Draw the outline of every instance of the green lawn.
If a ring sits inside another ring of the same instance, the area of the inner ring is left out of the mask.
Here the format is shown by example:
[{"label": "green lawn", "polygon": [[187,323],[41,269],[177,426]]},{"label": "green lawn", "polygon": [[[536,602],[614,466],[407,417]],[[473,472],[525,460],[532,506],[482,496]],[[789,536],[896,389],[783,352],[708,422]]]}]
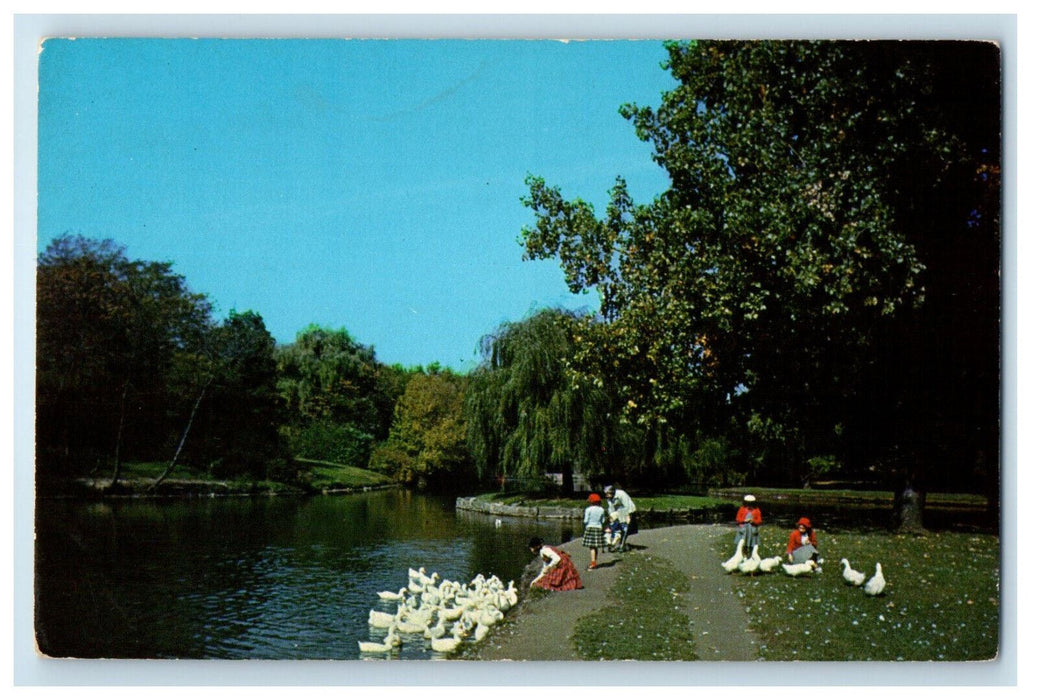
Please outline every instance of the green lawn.
[{"label": "green lawn", "polygon": [[[828,533],[817,531],[824,564],[822,574],[807,578],[792,578],[781,573],[756,576],[732,575],[737,594],[744,602],[766,660],[867,661],[958,661],[994,659],[998,652],[999,616],[999,542],[997,536],[942,532],[914,535]],[[877,561],[881,563],[887,583],[883,595],[869,598],[862,590],[844,584],[839,559],[846,557],[854,568],[871,576]],[[719,562],[731,554],[732,536],[727,532],[714,542]],[[785,553],[785,544],[774,539],[762,541],[762,557]]]},{"label": "green lawn", "polygon": [[[730,574],[735,593],[744,604],[765,661],[978,661],[994,659],[998,653],[999,623],[999,542],[996,536],[941,532],[922,535],[830,534],[818,531],[825,561],[820,575],[796,579],[780,572],[753,576]],[[630,557],[609,595],[615,603],[578,621],[573,640],[582,657],[589,660],[619,658],[646,660],[691,660],[697,658],[688,618],[679,599],[688,591],[687,575],[658,560]],[[839,559],[847,557],[854,568],[872,574],[877,560],[882,564],[887,585],[882,595],[873,598],[844,582]],[[714,542],[718,565],[731,554],[732,533],[724,532]],[[764,540],[765,555],[784,554],[785,544]],[[614,642],[618,635],[626,640],[621,650]]]},{"label": "green lawn", "polygon": [[393,483],[391,479],[382,474],[364,469],[325,461],[302,459],[295,459],[297,463],[307,467],[311,472],[310,487],[320,490],[348,489],[389,485]]},{"label": "green lawn", "polygon": [[637,566],[624,566],[610,591],[612,604],[578,620],[573,635],[573,642],[580,656],[586,660],[632,659],[646,661],[689,661],[698,659],[691,623],[685,609],[684,597],[690,588],[687,576],[660,558],[642,558]]}]

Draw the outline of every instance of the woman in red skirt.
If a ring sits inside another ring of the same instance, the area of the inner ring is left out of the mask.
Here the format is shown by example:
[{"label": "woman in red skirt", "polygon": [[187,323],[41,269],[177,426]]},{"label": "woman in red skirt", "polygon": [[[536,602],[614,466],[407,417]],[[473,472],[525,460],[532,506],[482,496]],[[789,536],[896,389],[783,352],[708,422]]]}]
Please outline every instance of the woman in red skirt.
[{"label": "woman in red skirt", "polygon": [[569,555],[565,552],[553,547],[545,545],[540,538],[534,538],[529,541],[528,548],[534,553],[539,555],[543,563],[542,569],[530,585],[553,591],[562,591],[579,589],[583,588],[579,574]]}]

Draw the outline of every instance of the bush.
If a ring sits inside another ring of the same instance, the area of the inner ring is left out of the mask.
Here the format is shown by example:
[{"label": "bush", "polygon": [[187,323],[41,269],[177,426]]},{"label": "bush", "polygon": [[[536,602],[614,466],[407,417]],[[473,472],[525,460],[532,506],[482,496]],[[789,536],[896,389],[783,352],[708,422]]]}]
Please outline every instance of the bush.
[{"label": "bush", "polygon": [[329,421],[316,421],[303,427],[286,429],[283,433],[291,452],[294,456],[357,466],[366,466],[370,458],[374,437],[351,424],[342,424]]}]

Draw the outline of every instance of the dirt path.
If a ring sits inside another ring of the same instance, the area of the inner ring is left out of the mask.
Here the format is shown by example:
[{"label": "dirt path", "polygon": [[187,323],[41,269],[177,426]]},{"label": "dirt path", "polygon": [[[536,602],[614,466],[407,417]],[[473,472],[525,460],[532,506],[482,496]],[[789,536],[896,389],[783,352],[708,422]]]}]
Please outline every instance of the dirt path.
[{"label": "dirt path", "polygon": [[717,525],[688,525],[641,531],[630,540],[637,550],[627,554],[600,554],[600,567],[594,571],[586,571],[590,554],[576,539],[561,547],[570,553],[580,572],[585,587],[581,590],[555,593],[536,600],[527,600],[518,610],[513,623],[501,626],[481,644],[477,654],[480,660],[504,660],[563,661],[580,660],[570,639],[578,619],[612,603],[608,593],[623,565],[635,565],[638,557],[657,556],[667,559],[674,567],[688,575],[690,586],[687,609],[697,644],[696,653],[704,661],[752,661],[758,658],[758,641],[748,628],[748,619],[745,609],[733,592],[730,577],[723,570],[711,544],[722,527]]}]

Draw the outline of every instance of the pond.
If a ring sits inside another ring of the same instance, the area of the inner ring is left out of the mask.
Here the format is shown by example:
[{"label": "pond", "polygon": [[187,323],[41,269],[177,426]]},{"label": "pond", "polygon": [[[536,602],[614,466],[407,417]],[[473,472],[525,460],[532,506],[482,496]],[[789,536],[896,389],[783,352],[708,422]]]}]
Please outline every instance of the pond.
[{"label": "pond", "polygon": [[[374,639],[366,621],[370,609],[388,609],[376,593],[406,586],[408,569],[423,566],[447,579],[468,583],[478,574],[517,581],[532,558],[525,544],[534,534],[554,543],[571,539],[580,523],[502,518],[454,512],[454,498],[393,490],[360,494],[307,497],[187,499],[183,500],[43,501],[38,506],[36,560],[36,630],[39,649],[48,656],[85,658],[234,659],[357,659],[359,640]],[[399,656],[406,659],[429,658],[423,639],[406,639]]]}]

